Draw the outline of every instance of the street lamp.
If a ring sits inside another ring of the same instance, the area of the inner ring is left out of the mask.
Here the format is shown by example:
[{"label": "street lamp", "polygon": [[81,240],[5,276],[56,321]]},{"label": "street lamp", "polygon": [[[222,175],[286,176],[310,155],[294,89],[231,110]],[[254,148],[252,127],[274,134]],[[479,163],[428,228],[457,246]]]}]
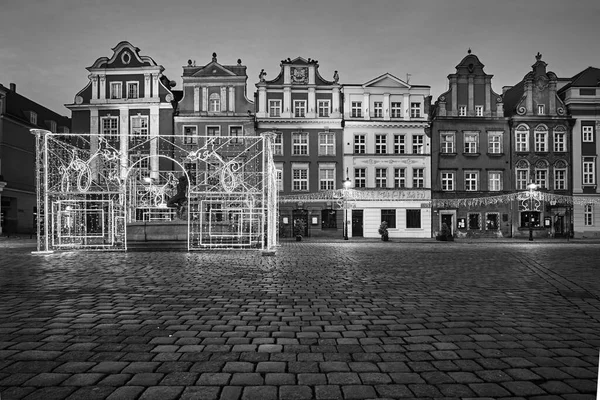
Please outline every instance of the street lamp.
[{"label": "street lamp", "polygon": [[533,212],[533,200],[534,192],[538,187],[537,183],[532,182],[526,186],[529,190],[529,225],[528,223],[529,229],[529,241],[533,241],[533,232],[532,228]]},{"label": "street lamp", "polygon": [[344,182],[343,181],[344,191],[344,209],[345,213],[344,220],[344,240],[348,240],[348,208],[348,189],[351,187],[352,183],[347,176]]}]

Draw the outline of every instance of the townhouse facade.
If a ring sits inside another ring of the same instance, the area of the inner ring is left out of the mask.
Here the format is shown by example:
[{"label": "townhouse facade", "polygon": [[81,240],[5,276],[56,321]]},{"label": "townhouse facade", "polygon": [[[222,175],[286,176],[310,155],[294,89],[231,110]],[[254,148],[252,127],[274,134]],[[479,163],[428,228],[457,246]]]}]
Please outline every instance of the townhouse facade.
[{"label": "townhouse facade", "polygon": [[431,111],[432,169],[432,194],[434,201],[432,228],[434,235],[440,232],[445,223],[455,236],[482,237],[506,237],[511,235],[510,222],[510,205],[502,202],[486,202],[486,198],[510,193],[511,181],[509,160],[510,139],[507,121],[504,116],[502,96],[493,91],[491,84],[493,75],[485,73],[484,66],[475,54],[469,52],[456,67],[456,72],[448,75],[449,89],[438,97]]},{"label": "townhouse facade", "polygon": [[10,83],[8,88],[0,84],[0,234],[31,234],[36,224],[36,151],[35,136],[30,133],[30,129],[45,129],[53,132],[68,133],[71,128],[71,119],[54,112],[17,92],[16,84]]},{"label": "townhouse facade", "polygon": [[542,55],[538,52],[531,71],[526,74],[522,81],[510,88],[504,88],[505,116],[509,118],[510,134],[513,141],[511,148],[512,189],[516,192],[529,192],[529,195],[519,197],[513,206],[512,221],[512,234],[516,237],[529,235],[533,237],[566,237],[571,235],[573,213],[569,198],[572,194],[572,119],[568,116],[567,109],[557,92],[559,79],[555,73],[547,70],[547,63],[542,60]]},{"label": "townhouse facade", "polygon": [[318,60],[298,58],[281,60],[279,74],[273,80],[266,80],[264,69],[259,75],[259,81],[256,85],[256,126],[259,133],[272,132],[275,136],[274,161],[277,169],[280,198],[279,207],[280,238],[294,236],[294,224],[304,227],[304,236],[322,236],[339,237],[343,231],[343,225],[347,221],[333,199],[322,198],[319,193],[340,189],[344,178],[342,140],[342,112],[341,87],[337,70],[331,82],[320,76]]},{"label": "townhouse facade", "polygon": [[573,234],[575,238],[600,237],[600,190],[598,186],[598,180],[600,169],[598,158],[600,151],[600,142],[598,135],[600,128],[600,68],[589,67],[567,80],[558,91],[559,96],[566,106],[569,116],[573,118],[571,155],[572,159],[573,225]]},{"label": "townhouse facade", "polygon": [[431,237],[431,180],[430,139],[428,129],[428,116],[430,100],[430,86],[411,85],[388,72],[363,84],[343,84],[344,105],[343,162],[345,171],[352,184],[354,198],[350,198],[349,218],[352,222],[347,237],[379,237],[378,229],[383,221],[387,222],[389,238]]}]

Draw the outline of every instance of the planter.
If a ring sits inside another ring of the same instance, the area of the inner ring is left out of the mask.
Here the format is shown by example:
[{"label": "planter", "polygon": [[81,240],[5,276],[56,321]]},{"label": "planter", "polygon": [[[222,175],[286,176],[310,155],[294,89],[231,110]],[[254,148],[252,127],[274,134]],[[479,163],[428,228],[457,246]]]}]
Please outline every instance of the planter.
[{"label": "planter", "polygon": [[298,236],[300,235],[296,236],[296,241],[301,241],[302,240],[302,236]]},{"label": "planter", "polygon": [[382,235],[381,238],[382,241],[389,241],[389,236],[387,235]]}]

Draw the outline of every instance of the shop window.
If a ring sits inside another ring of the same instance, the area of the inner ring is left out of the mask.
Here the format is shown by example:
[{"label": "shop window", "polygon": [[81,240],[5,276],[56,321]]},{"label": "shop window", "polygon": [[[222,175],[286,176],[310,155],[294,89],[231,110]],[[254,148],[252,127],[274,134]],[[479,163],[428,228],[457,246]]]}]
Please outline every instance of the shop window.
[{"label": "shop window", "polygon": [[382,222],[386,221],[388,225],[388,228],[392,228],[390,229],[396,228],[396,210],[394,209],[382,209],[381,212],[381,220]]},{"label": "shop window", "polygon": [[409,228],[421,228],[421,210],[419,209],[407,209],[406,212],[406,227]]},{"label": "shop window", "polygon": [[321,211],[321,221],[322,229],[337,229],[337,210],[329,209],[325,209]]},{"label": "shop window", "polygon": [[469,213],[468,216],[468,229],[473,230],[480,230],[481,228],[480,214],[478,213]]},{"label": "shop window", "polygon": [[521,220],[520,227],[523,228],[528,228],[530,219],[531,219],[531,226],[534,227],[540,227],[540,214],[542,214],[538,211],[525,211],[521,212]]},{"label": "shop window", "polygon": [[487,213],[486,216],[486,230],[498,230],[499,228],[499,214],[497,213]]}]

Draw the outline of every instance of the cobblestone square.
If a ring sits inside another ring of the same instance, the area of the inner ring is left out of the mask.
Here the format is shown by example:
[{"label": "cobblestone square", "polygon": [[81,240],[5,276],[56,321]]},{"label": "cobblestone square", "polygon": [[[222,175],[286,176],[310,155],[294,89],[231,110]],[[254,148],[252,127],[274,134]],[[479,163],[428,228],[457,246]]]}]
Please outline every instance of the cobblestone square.
[{"label": "cobblestone square", "polygon": [[274,257],[251,251],[183,252],[69,252],[32,256],[30,244],[7,241],[0,242],[0,399],[283,399],[453,398],[595,399],[600,343],[600,250],[599,243],[502,241],[492,242],[311,241],[283,242]]}]

